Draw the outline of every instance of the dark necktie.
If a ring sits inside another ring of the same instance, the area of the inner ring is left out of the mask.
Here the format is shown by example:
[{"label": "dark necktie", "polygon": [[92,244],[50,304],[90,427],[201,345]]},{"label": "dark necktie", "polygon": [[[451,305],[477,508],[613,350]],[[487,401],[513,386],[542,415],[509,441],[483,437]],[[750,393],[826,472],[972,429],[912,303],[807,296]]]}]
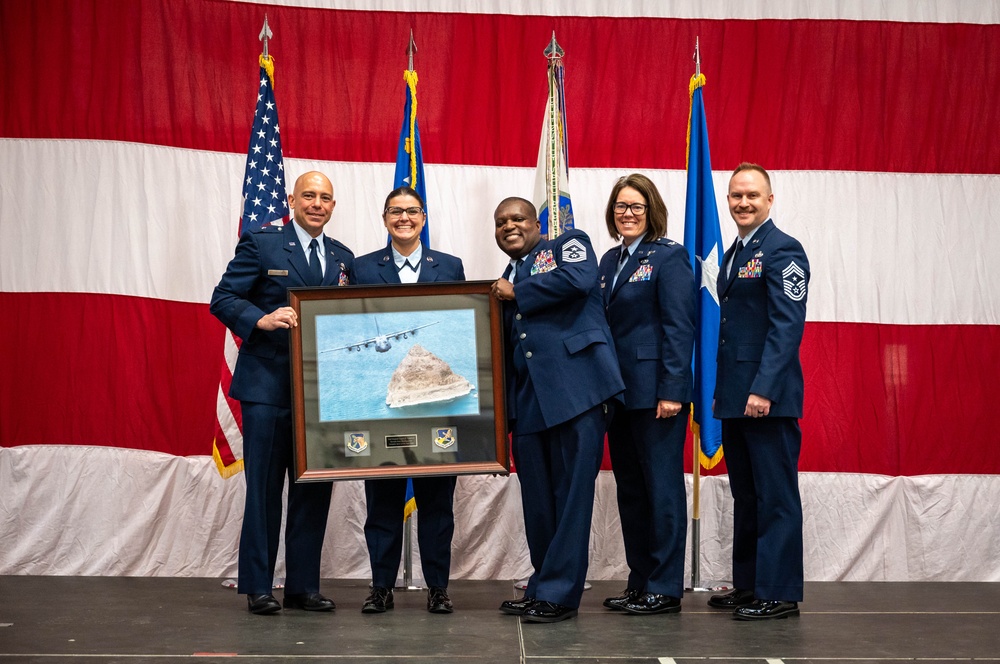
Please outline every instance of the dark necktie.
[{"label": "dark necktie", "polygon": [[729,276],[731,278],[733,271],[738,269],[740,256],[743,250],[744,246],[742,240],[738,240],[730,269]]},{"label": "dark necktie", "polygon": [[616,288],[618,279],[622,272],[625,264],[627,262],[630,255],[628,248],[623,245],[620,250],[620,255],[615,274],[612,283],[612,289]]},{"label": "dark necktie", "polygon": [[512,283],[519,281],[521,279],[521,275],[520,270],[524,263],[524,258],[522,257],[517,260],[513,275],[514,279]]},{"label": "dark necktie", "polygon": [[397,267],[397,271],[400,272],[405,268],[409,268],[416,273],[417,267],[409,262],[409,260],[404,260],[404,263],[400,266]]},{"label": "dark necktie", "polygon": [[622,246],[620,252],[620,256],[618,264],[619,264],[619,268],[626,263],[629,257],[629,253],[628,249]]},{"label": "dark necktie", "polygon": [[323,278],[323,273],[318,254],[318,241],[314,237],[309,244],[309,268],[308,273],[309,277],[308,281],[310,286],[317,286],[321,285]]}]

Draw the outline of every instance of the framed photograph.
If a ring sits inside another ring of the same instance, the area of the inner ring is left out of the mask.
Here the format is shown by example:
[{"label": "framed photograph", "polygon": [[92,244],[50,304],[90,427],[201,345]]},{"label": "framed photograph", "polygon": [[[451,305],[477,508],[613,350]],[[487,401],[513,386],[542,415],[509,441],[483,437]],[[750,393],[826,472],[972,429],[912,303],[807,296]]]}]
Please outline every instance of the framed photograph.
[{"label": "framed photograph", "polygon": [[291,330],[292,401],[297,482],[510,472],[504,400],[501,305],[490,294],[491,281],[459,282],[289,289],[290,304],[298,314],[299,326]]}]

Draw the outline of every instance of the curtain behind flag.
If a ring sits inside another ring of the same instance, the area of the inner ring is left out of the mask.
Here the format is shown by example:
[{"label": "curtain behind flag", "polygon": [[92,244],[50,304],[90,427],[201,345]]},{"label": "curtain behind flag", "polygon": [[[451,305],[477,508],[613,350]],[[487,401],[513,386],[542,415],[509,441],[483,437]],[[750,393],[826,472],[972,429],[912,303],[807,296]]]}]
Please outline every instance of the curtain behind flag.
[{"label": "curtain behind flag", "polygon": [[[249,230],[271,223],[278,224],[287,223],[288,207],[278,117],[274,92],[274,65],[272,56],[261,56],[257,101],[252,124],[243,183],[238,237]],[[215,437],[213,447],[213,456],[221,475],[227,478],[243,470],[243,441],[240,403],[229,397],[228,393],[241,341],[231,330],[226,330],[223,367],[217,397]]]},{"label": "curtain behind flag", "polygon": [[716,287],[722,254],[720,225],[713,184],[707,128],[702,92],[706,80],[703,74],[691,77],[689,92],[691,100],[688,133],[687,180],[685,214],[685,232],[684,243],[688,251],[698,286],[698,295],[696,299],[696,333],[693,366],[695,393],[692,414],[692,432],[700,439],[701,463],[706,469],[714,466],[722,459],[721,422],[713,418],[711,410],[716,380],[716,359],[720,320],[720,311]]},{"label": "curtain behind flag", "polygon": [[[567,230],[574,228],[574,219],[568,184],[568,152],[566,134],[566,111],[565,106],[563,52],[556,42],[554,34],[552,42],[545,52],[548,62],[548,94],[543,121],[532,201],[537,210],[543,236],[553,239]],[[551,213],[552,208],[556,208],[556,214]],[[557,223],[549,223],[554,218]]]},{"label": "curtain behind flag", "polygon": [[407,70],[403,72],[406,85],[406,93],[403,119],[397,154],[393,188],[407,186],[415,190],[424,201],[425,211],[425,223],[420,236],[421,243],[425,247],[430,248],[429,221],[422,156],[417,116],[417,104],[416,89],[418,78],[415,70]]}]

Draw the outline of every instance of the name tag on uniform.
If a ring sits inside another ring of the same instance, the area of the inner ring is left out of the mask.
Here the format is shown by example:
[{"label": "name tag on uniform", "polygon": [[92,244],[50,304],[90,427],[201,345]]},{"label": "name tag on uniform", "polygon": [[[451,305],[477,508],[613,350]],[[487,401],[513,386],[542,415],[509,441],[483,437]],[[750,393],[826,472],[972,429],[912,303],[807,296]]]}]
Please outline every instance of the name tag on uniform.
[{"label": "name tag on uniform", "polygon": [[269,277],[270,276],[288,276],[288,270],[269,269],[267,273]]}]

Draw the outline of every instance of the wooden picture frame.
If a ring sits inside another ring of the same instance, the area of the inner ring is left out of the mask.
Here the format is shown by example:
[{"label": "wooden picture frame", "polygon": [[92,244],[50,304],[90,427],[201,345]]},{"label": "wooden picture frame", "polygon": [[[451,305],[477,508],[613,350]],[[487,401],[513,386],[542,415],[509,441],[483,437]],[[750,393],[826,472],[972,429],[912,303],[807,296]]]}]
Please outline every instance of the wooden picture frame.
[{"label": "wooden picture frame", "polygon": [[490,295],[491,281],[456,282],[288,289],[290,304],[298,315],[299,325],[291,330],[291,377],[296,482],[471,474],[508,474],[510,454],[504,402],[503,326],[500,303]]}]

